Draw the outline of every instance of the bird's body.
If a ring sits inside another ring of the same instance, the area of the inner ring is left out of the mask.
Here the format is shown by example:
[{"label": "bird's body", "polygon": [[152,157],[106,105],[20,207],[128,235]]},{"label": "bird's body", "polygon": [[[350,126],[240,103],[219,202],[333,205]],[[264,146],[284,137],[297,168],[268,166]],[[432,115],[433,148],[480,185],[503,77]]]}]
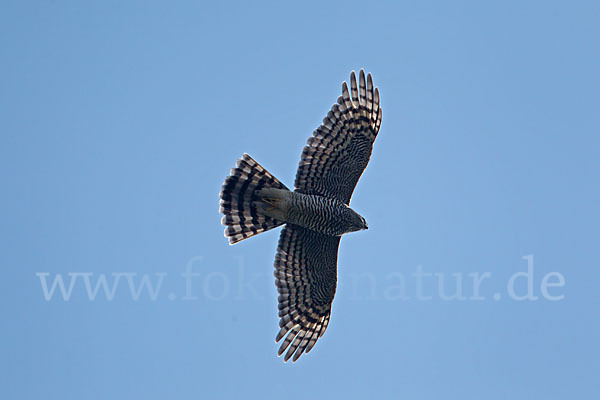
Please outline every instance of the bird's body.
[{"label": "bird's body", "polygon": [[275,280],[278,291],[280,330],[275,341],[284,339],[279,350],[279,356],[287,350],[284,360],[291,358],[295,361],[305,352],[309,352],[328,326],[337,280],[337,256],[340,238],[343,234],[368,228],[365,219],[349,207],[350,199],[356,185],[370,158],[373,143],[379,131],[382,114],[379,102],[379,90],[373,86],[372,78],[361,70],[359,85],[352,71],[349,90],[345,81],[342,86],[342,95],[332,107],[322,124],[309,139],[303,150],[296,177],[294,192],[290,190],[247,154],[243,155],[223,185],[220,196],[220,210],[224,215],[225,235],[231,244],[284,224],[275,259]]},{"label": "bird's body", "polygon": [[256,193],[255,206],[265,214],[274,218],[324,234],[334,236],[340,236],[344,234],[366,228],[366,222],[360,215],[338,199],[317,195],[294,192],[284,189],[262,189]]}]

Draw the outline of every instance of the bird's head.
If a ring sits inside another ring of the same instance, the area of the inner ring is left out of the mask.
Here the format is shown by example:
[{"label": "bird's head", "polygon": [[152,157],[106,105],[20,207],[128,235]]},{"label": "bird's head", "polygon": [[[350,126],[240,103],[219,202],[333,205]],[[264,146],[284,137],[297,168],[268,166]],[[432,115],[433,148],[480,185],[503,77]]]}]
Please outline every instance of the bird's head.
[{"label": "bird's head", "polygon": [[349,228],[348,232],[352,232],[361,230],[368,229],[368,226],[366,220],[360,215],[350,208],[348,206],[348,212],[349,210],[348,217]]}]

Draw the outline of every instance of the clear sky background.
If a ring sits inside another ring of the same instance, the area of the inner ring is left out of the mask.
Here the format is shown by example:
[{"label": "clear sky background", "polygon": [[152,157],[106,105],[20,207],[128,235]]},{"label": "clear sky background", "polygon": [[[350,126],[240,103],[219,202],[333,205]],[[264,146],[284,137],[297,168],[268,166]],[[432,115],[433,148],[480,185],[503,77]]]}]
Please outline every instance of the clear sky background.
[{"label": "clear sky background", "polygon": [[[594,398],[600,390],[599,311],[600,93],[600,7],[597,2],[289,2],[157,2],[151,1],[39,2],[3,1],[0,7],[0,60],[1,296],[0,398],[127,399],[299,398],[512,399]],[[352,206],[368,220],[371,229],[343,237],[340,248],[337,292],[330,327],[311,353],[291,365],[276,357],[277,307],[272,267],[279,231],[268,232],[232,247],[223,236],[217,198],[223,179],[245,151],[291,187],[303,144],[337,98],[352,69],[371,71],[382,95],[383,123],[370,163],[352,199]],[[120,275],[111,301],[101,287],[92,301],[86,291],[85,278],[93,289],[103,273],[110,287]],[[527,271],[530,254],[532,299],[514,300],[528,293],[528,277],[516,276],[512,298],[508,283],[515,273]],[[58,286],[47,301],[42,283],[50,288],[59,273],[71,293],[64,299]],[[134,298],[145,273],[156,292],[153,301],[146,287]],[[455,292],[458,276],[464,300],[445,298]],[[483,276],[478,297],[473,293],[473,276]],[[183,275],[188,267],[194,274],[187,287]],[[420,289],[415,274],[420,270],[423,275]]]}]

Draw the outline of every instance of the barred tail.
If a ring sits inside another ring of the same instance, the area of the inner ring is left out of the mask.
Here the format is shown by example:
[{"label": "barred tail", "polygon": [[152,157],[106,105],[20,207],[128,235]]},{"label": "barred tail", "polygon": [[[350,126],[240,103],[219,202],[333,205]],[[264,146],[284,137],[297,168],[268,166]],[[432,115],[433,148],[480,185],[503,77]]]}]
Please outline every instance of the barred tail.
[{"label": "barred tail", "polygon": [[288,189],[248,154],[244,154],[238,161],[236,167],[231,170],[231,175],[226,178],[220,193],[220,212],[224,215],[221,222],[226,226],[224,233],[231,245],[240,241],[283,224],[284,222],[270,217],[260,212],[253,203],[256,191],[265,188]]}]

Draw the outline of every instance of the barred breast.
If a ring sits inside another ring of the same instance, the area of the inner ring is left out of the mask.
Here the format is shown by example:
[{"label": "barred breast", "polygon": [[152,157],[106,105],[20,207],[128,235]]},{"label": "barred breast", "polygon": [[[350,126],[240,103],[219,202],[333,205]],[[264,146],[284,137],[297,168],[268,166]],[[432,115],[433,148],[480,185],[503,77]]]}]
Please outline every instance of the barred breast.
[{"label": "barred breast", "polygon": [[294,192],[289,193],[287,212],[285,218],[286,222],[298,225],[327,235],[336,236],[341,236],[342,234],[362,229],[361,223],[364,219],[342,202],[336,199],[315,195],[310,195]]}]

